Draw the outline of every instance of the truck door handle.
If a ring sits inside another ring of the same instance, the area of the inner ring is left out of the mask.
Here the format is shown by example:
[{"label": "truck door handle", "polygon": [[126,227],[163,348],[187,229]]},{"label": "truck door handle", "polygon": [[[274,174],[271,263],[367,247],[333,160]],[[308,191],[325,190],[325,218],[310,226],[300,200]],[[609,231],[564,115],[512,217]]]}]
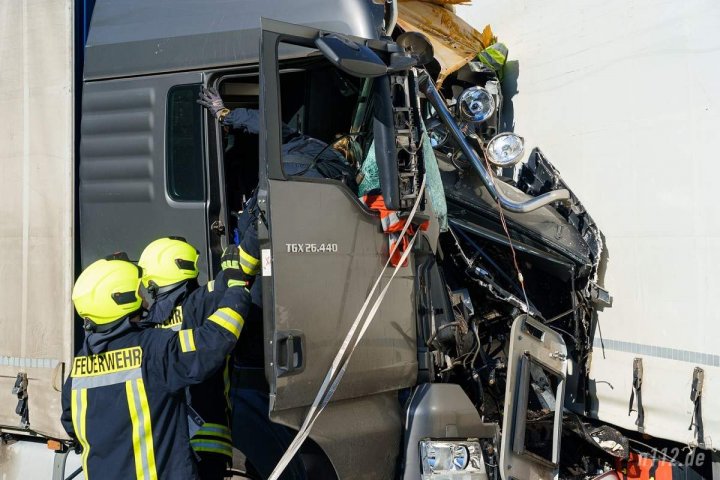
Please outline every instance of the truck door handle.
[{"label": "truck door handle", "polygon": [[296,330],[277,332],[277,375],[282,376],[300,373],[304,370],[304,345],[305,341],[303,332]]}]

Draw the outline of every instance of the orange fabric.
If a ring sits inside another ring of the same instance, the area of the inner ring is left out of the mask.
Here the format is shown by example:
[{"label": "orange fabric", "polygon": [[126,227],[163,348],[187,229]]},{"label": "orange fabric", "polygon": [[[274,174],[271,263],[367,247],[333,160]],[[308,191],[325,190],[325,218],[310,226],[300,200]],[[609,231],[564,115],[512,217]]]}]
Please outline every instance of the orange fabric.
[{"label": "orange fabric", "polygon": [[[672,480],[673,474],[672,463],[665,461],[643,456],[632,451],[627,461],[618,465],[617,472],[618,476],[624,480]],[[653,465],[657,466],[653,470]]]},{"label": "orange fabric", "polygon": [[655,480],[673,480],[673,471],[672,464],[668,462],[664,461],[660,461],[657,469],[655,473]]},{"label": "orange fabric", "polygon": [[[372,210],[378,212],[384,232],[388,235],[389,247],[388,253],[392,252],[396,242],[401,242],[392,256],[390,262],[393,267],[398,265],[402,256],[409,244],[410,239],[415,232],[415,227],[411,225],[407,230],[405,236],[401,239],[398,238],[399,234],[406,225],[406,220],[398,216],[398,211],[387,209],[382,195],[364,195],[361,200]],[[428,228],[430,222],[426,221],[421,224],[419,228],[424,231]],[[407,266],[407,259],[402,266]]]}]

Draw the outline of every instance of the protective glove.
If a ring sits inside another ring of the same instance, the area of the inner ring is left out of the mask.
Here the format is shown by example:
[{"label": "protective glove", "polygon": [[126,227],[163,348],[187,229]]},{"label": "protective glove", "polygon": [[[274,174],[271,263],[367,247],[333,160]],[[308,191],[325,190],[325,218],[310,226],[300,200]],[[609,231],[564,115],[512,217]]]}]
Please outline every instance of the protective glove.
[{"label": "protective glove", "polygon": [[249,289],[253,281],[254,277],[247,275],[242,269],[240,262],[240,252],[238,246],[234,244],[232,244],[225,248],[221,257],[221,265],[226,281],[227,287],[241,286]]},{"label": "protective glove", "polygon": [[218,121],[222,122],[227,114],[231,111],[226,108],[222,99],[216,89],[204,87],[201,91],[197,103],[207,108]]}]

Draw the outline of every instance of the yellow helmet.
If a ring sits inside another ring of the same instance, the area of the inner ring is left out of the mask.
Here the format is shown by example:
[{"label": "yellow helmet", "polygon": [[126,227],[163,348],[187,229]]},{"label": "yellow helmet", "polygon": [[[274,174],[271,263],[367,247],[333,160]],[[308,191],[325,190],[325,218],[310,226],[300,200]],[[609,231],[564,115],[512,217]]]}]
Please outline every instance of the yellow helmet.
[{"label": "yellow helmet", "polygon": [[97,261],[88,266],[80,275],[75,283],[72,293],[72,300],[80,317],[89,320],[98,325],[106,325],[124,317],[140,309],[141,305],[141,299],[138,295],[138,288],[141,275],[138,267],[127,260],[127,254],[121,253]]},{"label": "yellow helmet", "polygon": [[198,274],[197,262],[199,257],[199,252],[182,237],[167,237],[158,239],[150,243],[141,254],[138,264],[143,269],[142,283],[145,288],[151,287],[151,281],[154,286],[160,288],[183,281],[197,278]]}]

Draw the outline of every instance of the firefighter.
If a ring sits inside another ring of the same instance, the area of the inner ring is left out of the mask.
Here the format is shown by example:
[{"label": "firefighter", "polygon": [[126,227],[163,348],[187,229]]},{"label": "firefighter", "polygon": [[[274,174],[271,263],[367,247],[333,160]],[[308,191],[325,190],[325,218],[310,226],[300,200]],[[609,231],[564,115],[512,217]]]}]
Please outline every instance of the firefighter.
[{"label": "firefighter", "polygon": [[[218,308],[197,328],[179,330],[148,328],[139,323],[142,301],[138,294],[143,269],[130,262],[125,254],[115,254],[90,264],[81,274],[73,287],[72,299],[79,316],[83,319],[86,336],[82,347],[74,359],[70,375],[63,388],[61,421],[68,434],[77,440],[82,450],[82,463],[86,478],[123,479],[197,479],[196,465],[189,441],[185,392],[186,387],[201,383],[222,366],[240,335],[250,300],[246,289],[234,283],[227,284]],[[226,271],[229,279],[238,272]]]},{"label": "firefighter", "polygon": [[[357,142],[350,141],[351,135],[344,135],[330,144],[296,131],[283,122],[282,127],[282,156],[283,168],[286,175],[320,178],[328,178],[342,181],[355,191],[357,190],[356,177],[357,173],[356,162],[359,155]],[[217,90],[210,88],[204,88],[200,93],[197,102],[209,110],[212,115],[223,125],[249,133],[257,135],[260,131],[260,120],[259,111],[255,109],[241,108],[231,109],[226,108],[222,99]]]},{"label": "firefighter", "polygon": [[[197,263],[199,252],[182,237],[165,237],[152,242],[143,250],[138,263],[143,272],[142,284],[153,299],[147,315],[142,321],[157,327],[175,330],[198,328],[217,308],[224,295],[225,273],[221,272],[217,279],[199,289],[197,281],[198,272]],[[224,367],[216,372],[202,384],[190,386],[187,393],[190,413],[189,424],[192,433],[190,443],[199,459],[198,468],[200,480],[223,480],[228,466],[232,461],[232,444],[229,419],[229,407],[226,392],[229,387],[229,362],[225,361]],[[235,271],[237,278],[229,279],[229,283],[249,288],[252,277],[244,272],[240,262],[256,262],[257,252],[254,257],[233,245],[225,253],[221,261],[228,272]]]}]

